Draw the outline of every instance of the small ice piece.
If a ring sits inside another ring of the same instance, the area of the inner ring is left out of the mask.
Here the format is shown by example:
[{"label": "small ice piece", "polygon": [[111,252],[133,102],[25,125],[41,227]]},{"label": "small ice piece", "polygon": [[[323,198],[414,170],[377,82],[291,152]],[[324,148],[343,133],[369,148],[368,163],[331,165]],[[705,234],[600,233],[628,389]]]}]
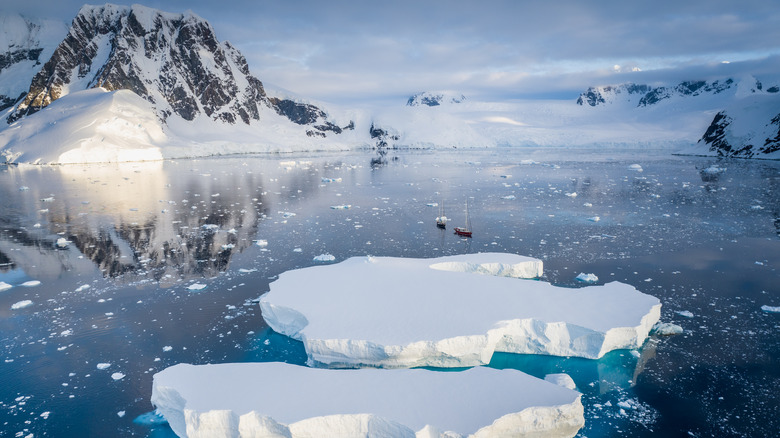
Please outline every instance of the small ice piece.
[{"label": "small ice piece", "polygon": [[351,205],[345,204],[341,205],[334,205],[329,208],[337,210],[347,209],[351,208]]},{"label": "small ice piece", "polygon": [[541,261],[512,254],[484,253],[426,259],[379,257],[354,257],[336,264],[299,269],[282,273],[259,302],[264,320],[275,331],[301,341],[312,364],[333,367],[371,366],[388,368],[432,366],[437,367],[459,367],[485,365],[495,352],[599,358],[611,350],[640,348],[660,315],[661,302],[656,298],[642,293],[629,285],[617,282],[574,289],[559,287],[540,281],[527,281],[510,277],[539,271],[530,267],[541,267]]},{"label": "small ice piece", "polygon": [[168,352],[172,350],[174,348],[171,346],[164,346],[163,349],[164,352]]},{"label": "small ice piece", "polygon": [[628,166],[628,170],[630,170],[638,172],[643,172],[643,169],[641,165],[639,164],[632,164]]},{"label": "small ice piece", "polygon": [[577,281],[588,283],[594,283],[598,281],[598,277],[595,274],[591,273],[585,274],[587,273],[580,273],[576,278]]},{"label": "small ice piece", "polygon": [[74,291],[77,292],[81,292],[85,290],[90,288],[90,286],[91,285],[85,284],[80,286]]},{"label": "small ice piece", "polygon": [[223,251],[232,249],[236,246],[233,244],[225,244],[220,246]]},{"label": "small ice piece", "polygon": [[682,327],[678,325],[671,323],[665,323],[657,322],[653,328],[652,333],[661,336],[669,336],[673,335],[682,334],[684,331]]},{"label": "small ice piece", "polygon": [[61,237],[62,238],[58,238],[55,244],[58,248],[66,248],[70,242],[66,239]]},{"label": "small ice piece", "polygon": [[111,375],[111,378],[116,381],[119,380],[123,379],[126,375],[120,372],[116,372]]},{"label": "small ice piece", "polygon": [[596,222],[600,221],[600,217],[598,216],[594,216],[587,219],[590,221],[595,222]]},{"label": "small ice piece", "polygon": [[589,208],[593,206],[593,204],[589,202],[587,202],[583,204],[583,206]]},{"label": "small ice piece", "polygon": [[502,175],[499,177],[503,178],[508,179],[512,177],[512,175],[508,174],[506,175]]},{"label": "small ice piece", "polygon": [[330,178],[322,177],[321,180],[323,183],[340,182],[342,181],[342,178]]},{"label": "small ice piece", "polygon": [[104,370],[110,367],[111,365],[111,363],[98,363],[96,367],[97,367],[98,370]]},{"label": "small ice piece", "polygon": [[12,310],[16,310],[25,308],[30,306],[34,303],[30,300],[23,300],[13,304],[11,307]]},{"label": "small ice piece", "polygon": [[257,246],[264,247],[268,245],[268,241],[264,239],[257,239],[259,240],[254,240],[254,241]]},{"label": "small ice piece", "polygon": [[40,417],[47,420],[51,413],[50,411],[45,411],[40,414]]},{"label": "small ice piece", "polygon": [[48,198],[43,198],[39,200],[42,202],[52,202],[54,201],[54,197],[46,197]]},{"label": "small ice piece", "polygon": [[438,205],[438,203],[434,202],[432,203],[427,203],[426,205],[429,207],[437,207]]},{"label": "small ice piece", "polygon": [[695,315],[691,312],[686,310],[684,311],[678,311],[674,312],[681,316],[688,318],[693,318],[694,316]]},{"label": "small ice piece", "polygon": [[769,313],[780,313],[780,306],[776,306],[762,305],[761,308],[762,311]]},{"label": "small ice piece", "polygon": [[13,285],[0,281],[0,291],[8,290],[9,289],[13,287]]},{"label": "small ice piece", "polygon": [[295,248],[294,247],[293,252],[300,253],[303,251],[302,248]]},{"label": "small ice piece", "polygon": [[207,287],[207,285],[206,284],[198,283],[193,283],[187,287],[188,290],[193,291],[199,291]]},{"label": "small ice piece", "polygon": [[29,187],[25,186],[21,186],[20,188],[19,186],[19,191],[25,191],[29,190]]},{"label": "small ice piece", "polygon": [[718,167],[717,165],[713,164],[706,168],[701,170],[701,173],[710,174],[717,174],[725,172],[727,170],[726,168]]},{"label": "small ice piece", "polygon": [[574,198],[578,196],[576,192],[572,192],[570,193],[565,193],[565,195],[569,197]]},{"label": "small ice piece", "polygon": [[562,373],[555,373],[553,374],[549,374],[544,377],[544,380],[562,387],[567,388],[572,390],[576,390],[576,385],[572,378],[568,374]]},{"label": "small ice piece", "polygon": [[421,437],[432,429],[451,432],[439,436],[574,436],[584,424],[584,411],[579,393],[512,369],[501,370],[485,367],[478,367],[456,372],[443,372],[420,369],[381,370],[377,369],[328,370],[275,362],[262,363],[232,363],[205,365],[177,364],[154,375],[151,402],[178,436],[369,437]]},{"label": "small ice piece", "polygon": [[516,197],[515,195],[505,195],[507,196],[502,196],[501,199],[509,200],[513,200],[517,198]]},{"label": "small ice piece", "polygon": [[126,412],[127,411],[118,411],[117,414],[118,417],[121,418],[125,416]]},{"label": "small ice piece", "polygon": [[[33,287],[37,286],[41,284],[41,282],[37,280],[29,280],[31,281],[27,281],[21,284],[21,286],[26,287]],[[2,290],[2,285],[0,285],[0,290]]]},{"label": "small ice piece", "polygon": [[41,228],[41,224],[39,223],[37,223],[32,226],[35,228]]},{"label": "small ice piece", "polygon": [[202,229],[206,231],[215,232],[219,230],[219,225],[213,224],[205,224],[201,226]]},{"label": "small ice piece", "polygon": [[325,253],[314,257],[312,261],[319,262],[330,262],[335,261],[335,256],[332,255],[327,253]]},{"label": "small ice piece", "polygon": [[248,269],[242,268],[238,270],[241,273],[250,273],[255,272],[258,270],[254,268]]}]

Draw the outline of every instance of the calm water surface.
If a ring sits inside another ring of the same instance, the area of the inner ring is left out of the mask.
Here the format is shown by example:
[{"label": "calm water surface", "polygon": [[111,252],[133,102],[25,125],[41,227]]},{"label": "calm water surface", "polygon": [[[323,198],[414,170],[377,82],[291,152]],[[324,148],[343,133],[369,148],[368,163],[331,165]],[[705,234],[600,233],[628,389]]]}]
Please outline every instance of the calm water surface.
[{"label": "calm water surface", "polygon": [[[596,273],[600,282],[623,281],[662,299],[662,320],[683,326],[684,335],[651,338],[641,351],[616,351],[599,360],[496,354],[490,366],[516,368],[540,377],[556,371],[571,374],[583,396],[587,421],[579,436],[773,436],[780,428],[780,340],[780,314],[762,311],[761,306],[780,306],[780,163],[671,156],[668,151],[520,150],[468,152],[402,152],[379,159],[370,153],[306,156],[249,156],[106,166],[0,167],[0,281],[10,286],[0,292],[0,437],[173,436],[168,426],[149,423],[152,374],[174,364],[267,361],[306,362],[302,345],[268,330],[253,300],[268,290],[269,283],[286,270],[314,265],[314,256],[331,253],[338,261],[361,255],[424,257],[491,251],[506,251],[544,259],[546,281],[577,288],[578,273]],[[474,234],[470,240],[436,228],[434,221],[443,202],[452,227],[465,223],[463,204],[468,200]],[[714,164],[721,172],[703,172]]]}]

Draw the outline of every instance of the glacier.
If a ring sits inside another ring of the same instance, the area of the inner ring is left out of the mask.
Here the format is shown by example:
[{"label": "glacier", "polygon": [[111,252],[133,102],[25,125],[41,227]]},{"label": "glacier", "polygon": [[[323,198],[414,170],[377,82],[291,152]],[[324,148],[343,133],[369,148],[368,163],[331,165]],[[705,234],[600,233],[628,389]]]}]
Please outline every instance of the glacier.
[{"label": "glacier", "polygon": [[263,363],[236,363],[209,365],[177,364],[154,375],[151,401],[179,437],[312,437],[319,436],[344,437],[455,437],[462,436],[485,437],[519,436],[573,437],[585,422],[579,392],[528,375],[519,371],[478,367],[456,372],[441,372],[419,369],[380,370],[376,369],[330,370],[273,362]]},{"label": "glacier", "polygon": [[482,253],[427,259],[380,257],[354,257],[337,264],[305,268],[282,273],[259,300],[264,320],[275,331],[301,341],[305,348],[310,365],[332,368],[369,366],[387,368],[426,367],[466,367],[488,364],[494,352],[572,356],[595,359],[613,350],[638,348],[643,344],[654,324],[659,321],[661,304],[657,298],[640,292],[630,285],[617,282],[579,288],[561,288],[545,282],[527,279],[541,275],[542,261],[533,258],[503,253]]}]

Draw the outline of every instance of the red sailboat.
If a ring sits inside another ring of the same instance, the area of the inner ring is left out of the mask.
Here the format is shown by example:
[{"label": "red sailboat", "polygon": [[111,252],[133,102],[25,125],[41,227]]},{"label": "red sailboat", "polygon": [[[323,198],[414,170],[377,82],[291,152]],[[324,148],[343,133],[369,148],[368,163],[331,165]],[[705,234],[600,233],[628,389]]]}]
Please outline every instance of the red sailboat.
[{"label": "red sailboat", "polygon": [[472,237],[472,232],[470,223],[470,219],[468,207],[468,202],[467,200],[465,205],[466,219],[466,223],[465,227],[454,227],[454,231],[456,235],[466,237]]}]

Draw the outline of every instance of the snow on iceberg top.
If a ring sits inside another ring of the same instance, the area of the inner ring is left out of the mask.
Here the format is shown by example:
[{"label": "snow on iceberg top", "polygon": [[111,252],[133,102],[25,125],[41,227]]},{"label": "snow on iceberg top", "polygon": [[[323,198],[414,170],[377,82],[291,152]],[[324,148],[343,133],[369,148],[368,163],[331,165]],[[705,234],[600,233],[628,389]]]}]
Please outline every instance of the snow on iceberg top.
[{"label": "snow on iceberg top", "polygon": [[[442,431],[452,431],[465,435],[480,431],[481,436],[499,436],[501,426],[509,426],[516,431],[573,436],[584,423],[579,393],[511,369],[503,370],[481,367],[459,372],[438,372],[420,369],[404,370],[328,370],[278,363],[235,363],[197,366],[186,364],[175,365],[155,374],[151,400],[179,436],[204,436],[203,432],[217,433],[230,425],[239,430],[240,436],[265,436],[269,429],[281,436],[322,436],[409,436],[429,425]],[[533,416],[516,414],[533,407]],[[371,420],[362,424],[358,418],[367,414]]]},{"label": "snow on iceberg top", "polygon": [[641,293],[631,286],[617,282],[580,288],[560,288],[544,282],[496,276],[511,272],[538,274],[542,265],[539,260],[508,254],[488,254],[429,259],[374,257],[355,257],[340,263],[285,272],[269,286],[271,290],[259,300],[264,319],[275,331],[303,341],[311,362],[334,366],[372,365],[390,367],[419,366],[471,366],[489,362],[494,351],[599,357],[614,349],[639,347],[660,315],[660,303],[657,298]]}]

